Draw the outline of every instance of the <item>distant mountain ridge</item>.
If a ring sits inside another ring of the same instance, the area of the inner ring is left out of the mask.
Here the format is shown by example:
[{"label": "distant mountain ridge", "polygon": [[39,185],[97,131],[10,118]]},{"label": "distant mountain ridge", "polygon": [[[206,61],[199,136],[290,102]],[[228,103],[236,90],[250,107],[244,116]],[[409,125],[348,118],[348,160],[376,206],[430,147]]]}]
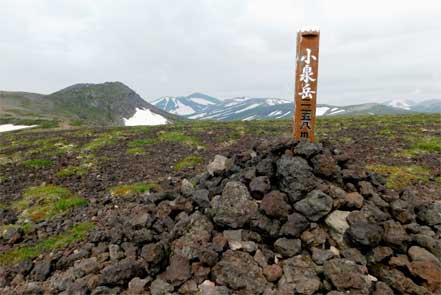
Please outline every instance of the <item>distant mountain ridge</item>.
[{"label": "distant mountain ridge", "polygon": [[[198,104],[190,99],[194,94],[189,96],[171,97],[163,97],[155,100],[151,103],[166,111],[174,113],[188,118],[201,120],[205,119],[226,121],[237,120],[252,120],[281,119],[292,118],[293,114],[294,105],[293,101],[280,98],[264,98],[238,97],[222,100],[205,94],[197,93],[198,96],[205,97],[209,97],[211,103]],[[393,100],[383,103],[367,103],[355,105],[343,106],[337,106],[326,104],[317,104],[317,116],[352,115],[371,114],[369,115],[392,114],[404,114],[418,112],[441,112],[441,100],[434,100],[417,103],[407,100]]]},{"label": "distant mountain ridge", "polygon": [[434,99],[426,100],[419,102],[414,102],[410,100],[406,99],[396,99],[394,100],[388,101],[384,104],[391,106],[396,106],[396,107],[405,109],[410,110],[414,112],[425,113],[441,113],[441,100],[439,99]]},{"label": "distant mountain ridge", "polygon": [[167,112],[178,115],[184,116],[192,114],[196,112],[202,112],[211,106],[221,103],[221,100],[198,92],[192,94],[187,96],[183,96],[175,97],[167,96],[161,97],[153,101],[152,104],[161,109]]},{"label": "distant mountain ridge", "polygon": [[[71,125],[111,126],[154,125],[178,122],[190,119],[197,120],[219,120],[223,121],[244,120],[290,119],[293,115],[294,106],[293,101],[280,98],[270,98],[236,97],[224,100],[205,94],[196,92],[187,96],[172,97],[168,96],[161,97],[149,103],[127,86],[120,82],[107,82],[99,84],[75,84],[48,95],[25,92],[0,91],[0,117],[4,123],[9,118],[40,119],[55,119],[67,122]],[[379,114],[436,113],[441,113],[441,100],[435,99],[422,102],[414,102],[404,99],[395,99],[382,103],[368,103],[346,106],[337,106],[326,104],[318,104],[316,110],[317,116],[353,115],[368,114],[374,115]]]},{"label": "distant mountain ridge", "polygon": [[154,106],[143,99],[134,91],[127,86],[120,82],[108,82],[99,84],[76,84],[63,89],[48,95],[20,92],[12,92],[0,91],[0,113],[4,116],[14,116],[48,118],[53,118],[80,124],[102,126],[145,125],[155,125],[175,122],[181,119]]}]

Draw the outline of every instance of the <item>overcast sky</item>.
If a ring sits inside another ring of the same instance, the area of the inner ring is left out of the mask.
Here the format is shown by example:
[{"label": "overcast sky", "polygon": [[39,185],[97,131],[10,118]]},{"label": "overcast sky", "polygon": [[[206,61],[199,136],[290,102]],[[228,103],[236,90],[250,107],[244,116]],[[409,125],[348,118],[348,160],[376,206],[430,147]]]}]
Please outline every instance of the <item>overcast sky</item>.
[{"label": "overcast sky", "polygon": [[296,30],[306,25],[317,25],[321,28],[318,102],[343,105],[400,98],[407,98],[415,100],[441,98],[441,0],[374,0],[365,1],[343,0],[309,0],[303,1],[285,0],[94,0],[0,0],[0,89],[50,93],[75,83],[98,83],[108,81],[122,81],[148,100],[167,95],[187,95],[196,91],[223,98],[236,96],[273,97],[293,98]]}]

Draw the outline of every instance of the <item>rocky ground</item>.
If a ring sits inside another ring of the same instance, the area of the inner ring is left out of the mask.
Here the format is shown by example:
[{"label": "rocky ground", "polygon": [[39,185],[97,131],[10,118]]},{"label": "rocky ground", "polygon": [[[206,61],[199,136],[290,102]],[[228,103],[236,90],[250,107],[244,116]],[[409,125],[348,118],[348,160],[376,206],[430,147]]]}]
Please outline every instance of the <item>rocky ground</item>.
[{"label": "rocky ground", "polygon": [[[0,180],[1,205],[0,276],[0,294],[409,294],[440,294],[441,204],[439,200],[439,149],[439,121],[412,117],[389,117],[365,122],[352,119],[320,121],[319,134],[323,143],[315,145],[288,141],[289,126],[284,122],[180,126],[165,128],[104,129],[50,132],[23,132],[0,137],[2,158]],[[411,136],[415,129],[425,135],[412,142]]]}]

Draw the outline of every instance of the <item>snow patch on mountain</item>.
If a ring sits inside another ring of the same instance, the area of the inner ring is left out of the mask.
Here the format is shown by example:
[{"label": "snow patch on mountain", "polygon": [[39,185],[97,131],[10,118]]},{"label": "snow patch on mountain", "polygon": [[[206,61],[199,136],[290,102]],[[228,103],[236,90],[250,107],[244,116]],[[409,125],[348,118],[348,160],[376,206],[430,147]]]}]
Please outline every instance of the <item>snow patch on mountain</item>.
[{"label": "snow patch on mountain", "polygon": [[39,125],[22,125],[6,124],[2,124],[4,125],[0,125],[0,132],[5,132],[19,130],[23,129],[32,128],[37,126]]},{"label": "snow patch on mountain", "polygon": [[192,101],[201,105],[212,105],[216,103],[206,100],[208,99],[203,98],[199,98],[191,97],[192,98],[188,98]]},{"label": "snow patch on mountain", "polygon": [[235,114],[239,113],[255,108],[259,106],[259,104],[255,103],[256,104],[252,104],[244,108],[234,112],[235,113],[237,113]]},{"label": "snow patch on mountain", "polygon": [[269,117],[276,116],[282,114],[282,111],[278,110],[279,111],[274,111],[268,114]]},{"label": "snow patch on mountain", "polygon": [[133,126],[150,125],[148,126],[157,125],[163,125],[168,123],[167,119],[164,117],[158,114],[153,113],[150,109],[144,109],[136,108],[136,112],[132,117],[128,119],[124,118],[124,125],[127,126]]},{"label": "snow patch on mountain", "polygon": [[251,115],[253,116],[250,116],[246,118],[242,119],[242,121],[248,121],[252,120],[256,118],[256,115]]},{"label": "snow patch on mountain", "polygon": [[189,106],[179,101],[177,101],[175,110],[171,111],[171,113],[179,115],[189,115],[195,113],[195,110]]},{"label": "snow patch on mountain", "polygon": [[329,113],[329,115],[332,115],[344,112],[346,111],[342,109],[339,110],[336,110]]},{"label": "snow patch on mountain", "polygon": [[411,109],[414,104],[412,101],[405,99],[394,99],[392,100],[387,102],[386,105],[389,106],[393,107],[407,110],[411,110]]},{"label": "snow patch on mountain", "polygon": [[330,108],[328,107],[317,107],[316,110],[316,116],[321,116],[325,114]]},{"label": "snow patch on mountain", "polygon": [[271,105],[276,105],[290,103],[291,101],[285,99],[275,98],[268,98],[270,99],[266,99],[265,102],[268,105],[273,106]]}]

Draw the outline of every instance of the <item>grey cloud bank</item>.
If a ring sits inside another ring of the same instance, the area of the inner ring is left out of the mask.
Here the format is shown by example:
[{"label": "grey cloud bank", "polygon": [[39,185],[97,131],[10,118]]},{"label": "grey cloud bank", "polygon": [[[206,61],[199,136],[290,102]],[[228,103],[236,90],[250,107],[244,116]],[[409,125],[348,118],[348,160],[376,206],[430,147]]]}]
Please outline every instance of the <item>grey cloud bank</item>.
[{"label": "grey cloud bank", "polygon": [[2,58],[0,76],[0,89],[49,93],[74,83],[85,82],[123,81],[148,101],[163,95],[184,95],[197,91],[224,98],[234,96],[279,97],[292,98],[294,89],[294,68],[296,31],[303,26],[313,24],[321,27],[318,102],[344,105],[397,98],[422,99],[441,98],[441,24],[439,20],[441,5],[439,1],[324,1],[202,0],[99,1],[77,0],[41,1],[3,0],[0,4],[0,54]]}]

